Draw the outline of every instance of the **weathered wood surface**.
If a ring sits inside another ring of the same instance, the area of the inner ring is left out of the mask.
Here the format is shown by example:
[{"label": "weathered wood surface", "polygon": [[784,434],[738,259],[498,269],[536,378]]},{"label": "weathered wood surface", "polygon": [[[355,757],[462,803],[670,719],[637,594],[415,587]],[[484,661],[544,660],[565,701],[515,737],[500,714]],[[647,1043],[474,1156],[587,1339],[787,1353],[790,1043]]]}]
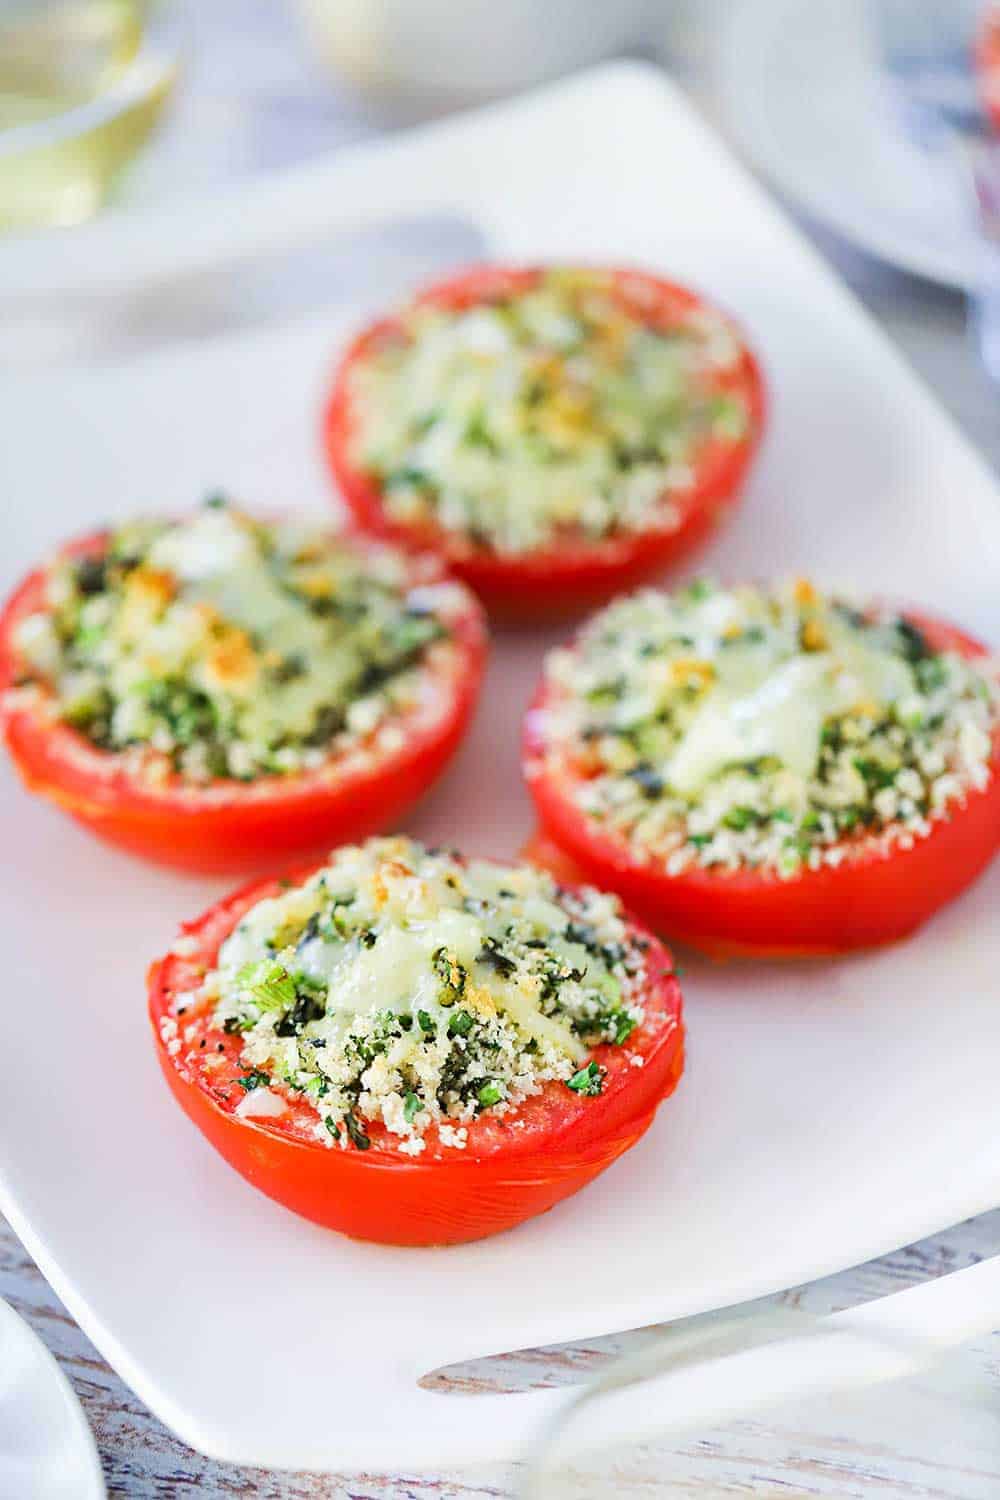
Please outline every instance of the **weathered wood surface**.
[{"label": "weathered wood surface", "polygon": [[[555,1496],[729,1496],[832,1497],[843,1500],[990,1500],[1000,1495],[1000,1334],[953,1355],[925,1381],[875,1390],[849,1399],[782,1408],[758,1419],[613,1456],[585,1472],[559,1476],[551,1491]],[[198,1494],[201,1500],[254,1496],[262,1500],[425,1500],[474,1500],[517,1495],[519,1471],[501,1467],[427,1475],[344,1474],[332,1476],[266,1473],[212,1462],[178,1442],[115,1375],[65,1310],[7,1225],[0,1218],[0,1292],[33,1326],[64,1367],[95,1431],[111,1495],[147,1500]],[[822,1313],[896,1290],[1000,1252],[1000,1210],[863,1267],[773,1299]],[[615,1355],[651,1337],[646,1331],[455,1366],[436,1380],[437,1389],[455,1392],[454,1400],[475,1399],[475,1391],[523,1389],[578,1381]]]}]

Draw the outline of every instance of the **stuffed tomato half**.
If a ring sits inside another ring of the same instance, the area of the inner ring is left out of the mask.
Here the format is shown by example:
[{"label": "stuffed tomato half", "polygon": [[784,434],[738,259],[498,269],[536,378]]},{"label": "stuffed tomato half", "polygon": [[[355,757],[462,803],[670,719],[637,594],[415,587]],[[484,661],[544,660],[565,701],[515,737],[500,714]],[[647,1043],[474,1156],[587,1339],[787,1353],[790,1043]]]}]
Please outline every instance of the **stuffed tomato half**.
[{"label": "stuffed tomato half", "polygon": [[439,776],[464,733],[477,698],[487,644],[481,609],[463,585],[446,577],[436,557],[404,555],[382,544],[340,536],[305,520],[262,523],[224,504],[212,503],[185,521],[140,521],[72,543],[22,583],[0,616],[0,721],[9,751],[25,783],[102,837],[153,860],[204,871],[254,869],[294,852],[368,834],[390,825]]},{"label": "stuffed tomato half", "polygon": [[545,1210],[591,1180],[640,1138],[684,1067],[681,998],[670,956],[660,943],[625,915],[616,897],[583,888],[561,888],[544,872],[427,849],[405,838],[384,838],[336,850],[328,862],[289,880],[264,880],[221,902],[192,924],[149,974],[150,1012],[158,1054],[168,1084],[184,1110],[221,1155],[261,1191],[304,1216],[357,1238],[402,1245],[455,1244],[501,1231]]},{"label": "stuffed tomato half", "polygon": [[1000,699],[996,666],[979,644],[942,621],[823,594],[805,579],[774,587],[720,588],[701,581],[673,594],[649,590],[615,603],[592,619],[568,648],[552,653],[524,730],[524,769],[540,819],[540,836],[529,852],[564,878],[581,878],[615,891],[655,928],[716,955],[790,956],[835,953],[904,938],[976,878],[1000,847]]},{"label": "stuffed tomato half", "polygon": [[515,619],[575,610],[601,601],[689,551],[710,533],[741,489],[763,429],[765,398],[758,364],[732,319],[684,287],[638,271],[564,267],[515,269],[484,266],[436,286],[360,334],[340,367],[325,418],[325,446],[337,485],[362,525],[407,543],[437,549],[493,610]]}]

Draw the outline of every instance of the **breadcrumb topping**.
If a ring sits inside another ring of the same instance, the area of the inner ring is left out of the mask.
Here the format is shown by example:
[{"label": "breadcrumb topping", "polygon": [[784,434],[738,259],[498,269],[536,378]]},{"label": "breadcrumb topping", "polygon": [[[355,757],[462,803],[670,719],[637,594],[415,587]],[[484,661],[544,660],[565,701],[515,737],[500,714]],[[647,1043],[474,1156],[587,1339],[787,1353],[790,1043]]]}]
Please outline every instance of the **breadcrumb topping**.
[{"label": "breadcrumb topping", "polygon": [[[257,904],[238,923],[203,982],[198,1003],[211,1005],[213,1025],[241,1038],[242,1089],[305,1101],[316,1113],[315,1137],[331,1147],[368,1149],[372,1121],[382,1126],[406,1154],[420,1155],[430,1128],[444,1147],[465,1150],[469,1124],[482,1114],[506,1117],[553,1079],[584,1098],[601,1094],[603,1071],[590,1052],[600,1042],[623,1048],[641,1020],[642,948],[624,922],[617,899],[594,890],[571,894],[539,870],[469,860],[398,837],[336,850],[327,865],[301,885]],[[262,1114],[278,1112],[266,1100]]]},{"label": "breadcrumb topping", "polygon": [[725,590],[703,580],[673,594],[648,590],[612,604],[590,622],[570,649],[553,652],[547,660],[548,704],[538,715],[543,766],[562,775],[576,804],[591,818],[625,837],[636,857],[661,860],[672,875],[694,865],[732,869],[767,866],[783,877],[849,859],[876,838],[886,845],[913,842],[990,780],[993,745],[1000,718],[997,663],[934,648],[917,623],[829,594],[800,578],[770,589],[749,587]]},{"label": "breadcrumb topping", "polygon": [[398,722],[425,694],[427,668],[454,650],[450,625],[466,604],[456,584],[420,582],[415,564],[388,548],[359,549],[316,526],[288,521],[264,525],[217,499],[185,521],[138,521],[113,532],[102,555],[61,556],[47,570],[45,608],[23,619],[14,638],[25,669],[19,691],[36,689],[55,713],[99,748],[123,754],[153,784],[175,773],[196,787],[220,778],[246,780],[318,769],[333,757],[402,735]]},{"label": "breadcrumb topping", "polygon": [[596,541],[621,532],[676,528],[680,521],[678,503],[695,484],[695,467],[704,445],[736,446],[745,442],[754,421],[745,391],[734,377],[744,348],[729,319],[711,308],[678,306],[667,320],[661,307],[649,308],[649,288],[640,278],[622,283],[597,270],[549,269],[530,287],[456,310],[423,303],[404,311],[398,337],[383,340],[353,368],[351,393],[357,420],[354,462],[378,478],[387,512],[400,523],[436,523],[476,547],[514,555],[545,547],[570,534]]}]

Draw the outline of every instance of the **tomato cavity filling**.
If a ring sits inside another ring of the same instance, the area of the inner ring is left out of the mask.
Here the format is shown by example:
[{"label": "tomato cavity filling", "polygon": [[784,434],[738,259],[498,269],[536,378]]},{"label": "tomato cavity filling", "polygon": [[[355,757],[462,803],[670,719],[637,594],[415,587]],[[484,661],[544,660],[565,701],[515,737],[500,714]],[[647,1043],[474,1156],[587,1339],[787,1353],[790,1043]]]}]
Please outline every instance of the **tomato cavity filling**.
[{"label": "tomato cavity filling", "polygon": [[696,487],[699,455],[709,441],[724,449],[743,446],[754,428],[750,392],[737,376],[746,350],[724,314],[700,304],[659,317],[648,284],[623,282],[597,270],[552,269],[529,287],[458,309],[418,302],[402,313],[396,333],[358,359],[349,376],[354,426],[352,462],[378,481],[385,511],[395,523],[438,526],[487,551],[515,555],[549,547],[568,537],[596,542],[622,533],[676,529],[683,516],[682,500]]},{"label": "tomato cavity filling", "polygon": [[305,520],[263,524],[214,497],[196,515],[180,521],[135,521],[112,532],[100,553],[60,556],[45,570],[43,606],[21,620],[12,638],[21,670],[20,691],[39,694],[48,709],[101,750],[121,753],[143,778],[154,782],[175,773],[194,785],[222,778],[244,781],[316,769],[332,757],[372,745],[389,753],[404,744],[402,720],[426,695],[426,673],[444,666],[457,649],[452,627],[468,604],[463,590],[385,547],[358,548]]},{"label": "tomato cavity filling", "polygon": [[[383,1140],[408,1156],[420,1156],[430,1129],[444,1148],[465,1150],[471,1125],[483,1114],[507,1118],[515,1130],[519,1106],[554,1081],[583,1100],[601,1096],[606,1071],[592,1050],[604,1043],[632,1060],[628,1039],[642,1022],[646,942],[626,924],[617,898],[590,889],[567,891],[540,870],[466,859],[397,836],[341,848],[304,883],[260,901],[243,914],[197,989],[179,994],[160,1027],[166,1047],[177,1055],[190,1028],[193,1061],[206,1024],[240,1043],[237,1115],[264,1120],[311,1111],[313,1138],[331,1148],[366,1150]],[[228,1047],[201,1054],[201,1065],[233,1071]],[[373,1143],[371,1122],[383,1128]]]},{"label": "tomato cavity filling", "polygon": [[800,578],[769,588],[722,588],[702,579],[672,594],[649,590],[612,604],[589,622],[572,646],[547,658],[545,703],[533,714],[542,749],[528,767],[528,777],[551,776],[592,824],[625,840],[636,859],[660,862],[674,876],[693,866],[725,868],[765,867],[784,877],[850,859],[877,842],[909,848],[989,780],[1000,709],[996,663],[934,648],[923,628],[904,617],[823,592]]}]

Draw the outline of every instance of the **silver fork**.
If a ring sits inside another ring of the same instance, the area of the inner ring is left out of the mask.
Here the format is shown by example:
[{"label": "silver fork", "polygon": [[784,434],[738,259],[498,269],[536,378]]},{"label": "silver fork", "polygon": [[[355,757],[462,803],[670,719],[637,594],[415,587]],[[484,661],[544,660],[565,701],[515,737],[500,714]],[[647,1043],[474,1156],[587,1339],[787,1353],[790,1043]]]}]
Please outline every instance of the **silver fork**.
[{"label": "silver fork", "polygon": [[982,0],[871,0],[882,57],[898,104],[901,120],[911,139],[925,152],[950,155],[963,186],[966,200],[980,232],[982,254],[978,277],[969,290],[970,323],[984,367],[993,381],[1000,385],[1000,136],[984,110],[973,65],[974,36],[983,14]]}]

